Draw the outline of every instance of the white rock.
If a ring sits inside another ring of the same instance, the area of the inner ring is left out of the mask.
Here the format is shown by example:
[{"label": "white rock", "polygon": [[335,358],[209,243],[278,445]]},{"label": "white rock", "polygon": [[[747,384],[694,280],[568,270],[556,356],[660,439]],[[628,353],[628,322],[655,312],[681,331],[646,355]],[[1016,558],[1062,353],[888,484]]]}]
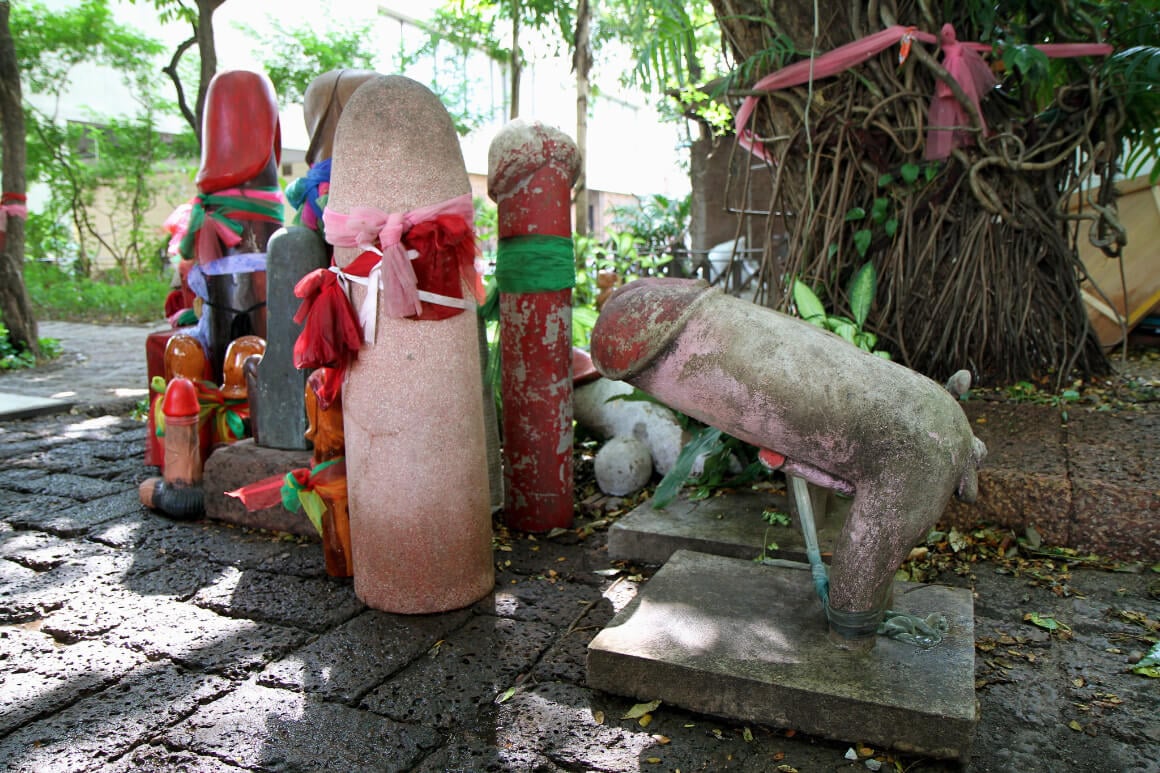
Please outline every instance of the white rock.
[{"label": "white rock", "polygon": [[574,393],[574,416],[577,423],[599,438],[635,437],[647,445],[655,468],[662,475],[666,474],[673,466],[685,441],[684,434],[673,411],[658,403],[610,398],[632,393],[634,387],[624,382],[601,378],[577,388]]},{"label": "white rock", "polygon": [[594,459],[594,472],[598,487],[606,494],[617,496],[624,496],[634,493],[644,487],[650,480],[653,466],[649,448],[645,443],[631,436],[612,438],[597,453]]}]

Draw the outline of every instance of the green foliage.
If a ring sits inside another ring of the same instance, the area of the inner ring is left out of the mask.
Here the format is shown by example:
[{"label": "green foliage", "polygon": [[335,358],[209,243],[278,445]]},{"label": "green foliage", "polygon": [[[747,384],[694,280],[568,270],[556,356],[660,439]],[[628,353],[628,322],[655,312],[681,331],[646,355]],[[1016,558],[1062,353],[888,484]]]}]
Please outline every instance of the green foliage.
[{"label": "green foliage", "polygon": [[1003,393],[1008,400],[1017,403],[1030,403],[1040,405],[1046,405],[1057,408],[1061,408],[1061,417],[1064,422],[1068,421],[1067,404],[1078,402],[1081,398],[1080,392],[1074,388],[1064,389],[1057,393],[1043,391],[1030,381],[1019,381],[1004,388]]},{"label": "green foliage", "polygon": [[[105,66],[114,72],[140,107],[136,116],[106,116],[91,111],[89,122],[61,122],[53,109],[42,111],[26,105],[28,180],[47,184],[51,196],[44,211],[30,219],[27,248],[30,255],[76,262],[80,271],[87,273],[93,256],[104,252],[117,262],[123,278],[145,266],[153,256],[152,231],[145,226],[145,216],[157,197],[155,171],[159,160],[173,155],[173,149],[163,143],[153,125],[156,112],[170,107],[156,97],[154,59],[164,48],[156,41],[127,26],[116,24],[106,2],[87,0],[77,6],[50,12],[42,2],[29,2],[14,6],[11,19],[18,59],[28,92],[59,100],[67,86],[72,68],[81,64]],[[73,244],[63,223],[70,222],[77,242]],[[186,153],[189,143],[182,140],[178,145]]]},{"label": "green foliage", "polygon": [[635,204],[610,207],[613,230],[631,233],[637,241],[638,252],[659,258],[666,257],[670,259],[684,252],[690,219],[691,195],[678,199],[657,194],[642,198]]},{"label": "green foliage", "polygon": [[24,278],[37,318],[70,321],[98,321],[120,323],[148,323],[158,321],[162,316],[164,301],[170,290],[168,282],[155,272],[134,273],[127,281],[118,275],[95,279],[70,273],[51,263],[29,261],[25,263]]},{"label": "green foliage", "polygon": [[713,492],[722,488],[748,485],[764,474],[765,468],[757,459],[757,453],[754,447],[713,427],[697,424],[697,428],[688,442],[684,445],[673,466],[657,486],[652,502],[653,509],[662,509],[674,499],[682,488],[691,480],[694,465],[701,458],[702,471],[693,481],[693,489],[689,496],[692,501],[710,497]]},{"label": "green foliage", "polygon": [[[10,332],[4,324],[0,322],[0,370],[10,370],[34,368],[37,364],[37,359],[26,347],[14,345],[10,337]],[[54,359],[60,355],[60,345],[58,339],[48,338],[39,338],[38,343],[41,354],[40,361],[46,361]]]},{"label": "green foliage", "polygon": [[875,348],[878,341],[876,334],[864,329],[877,288],[877,271],[872,263],[867,262],[853,275],[848,288],[848,293],[853,319],[827,313],[822,302],[811,288],[799,279],[793,279],[792,294],[798,315],[801,319],[831,332],[864,350],[885,359],[891,359],[889,352]]},{"label": "green foliage", "polygon": [[59,95],[67,85],[71,69],[81,63],[106,65],[128,82],[143,86],[155,77],[152,58],[165,50],[161,44],[130,27],[116,23],[108,3],[103,0],[86,0],[73,7],[51,12],[43,2],[32,0],[13,4],[10,22],[19,66],[27,87],[35,93]]},{"label": "green foliage", "polygon": [[[896,200],[900,197],[912,195],[918,186],[932,181],[937,177],[940,167],[938,163],[919,164],[908,162],[898,167],[898,177],[891,173],[880,174],[876,184],[881,193],[874,198],[869,213],[862,207],[853,207],[847,211],[844,218],[845,222],[862,224],[853,233],[851,237],[855,249],[860,257],[865,258],[873,245],[877,228],[889,239],[893,239],[899,227],[899,219],[896,213]],[[831,243],[828,248],[830,258],[840,249],[838,243]]]},{"label": "green foliage", "polygon": [[243,27],[250,37],[258,42],[259,58],[274,87],[280,106],[302,103],[305,90],[313,79],[322,73],[341,68],[373,69],[375,52],[369,45],[373,39],[370,22],[336,27],[328,21],[320,22],[314,19],[298,26],[288,27],[275,17],[270,17],[266,22],[271,31],[260,32],[248,27]]},{"label": "green foliage", "polygon": [[1133,177],[1143,172],[1148,164],[1153,164],[1149,181],[1154,185],[1160,178],[1160,163],[1154,163],[1160,155],[1160,47],[1154,46],[1136,46],[1117,52],[1107,60],[1103,67],[1103,76],[1113,84],[1113,88],[1124,100],[1125,131],[1129,136],[1128,152],[1123,163],[1125,176]]}]

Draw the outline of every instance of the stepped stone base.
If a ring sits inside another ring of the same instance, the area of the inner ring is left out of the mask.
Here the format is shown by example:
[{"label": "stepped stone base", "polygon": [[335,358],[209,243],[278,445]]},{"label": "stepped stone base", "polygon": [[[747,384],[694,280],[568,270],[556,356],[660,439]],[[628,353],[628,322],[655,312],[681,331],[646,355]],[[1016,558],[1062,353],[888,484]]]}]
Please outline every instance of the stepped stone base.
[{"label": "stepped stone base", "polygon": [[879,636],[870,653],[855,653],[839,649],[828,639],[828,629],[805,564],[762,565],[751,561],[678,551],[589,645],[587,680],[590,687],[643,700],[659,700],[693,711],[798,730],[836,740],[867,743],[935,757],[965,760],[979,714],[974,691],[974,645],[973,604],[969,590],[939,586],[896,583],[894,609],[924,616],[937,611],[947,616],[951,630],[941,643],[928,650]]},{"label": "stepped stone base", "polygon": [[217,447],[204,464],[203,482],[206,514],[208,518],[224,521],[251,528],[259,528],[317,538],[318,534],[303,512],[291,513],[280,505],[252,512],[247,511],[240,499],[224,495],[225,493],[276,475],[282,475],[294,469],[310,466],[311,451],[284,450],[257,446],[251,438],[230,445]]}]

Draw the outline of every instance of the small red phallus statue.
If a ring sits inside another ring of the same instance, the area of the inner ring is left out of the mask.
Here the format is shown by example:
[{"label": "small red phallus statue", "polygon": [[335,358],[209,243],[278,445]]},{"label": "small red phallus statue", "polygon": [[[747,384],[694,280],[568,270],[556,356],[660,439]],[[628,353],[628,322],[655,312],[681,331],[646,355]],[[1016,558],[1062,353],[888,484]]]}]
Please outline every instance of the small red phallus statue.
[{"label": "small red phallus statue", "polygon": [[167,384],[162,406],[165,422],[165,465],[163,478],[148,478],[139,485],[139,498],[144,505],[176,519],[193,520],[204,514],[204,495],[202,487],[202,462],[198,426],[200,407],[197,390],[192,380],[178,375]]}]

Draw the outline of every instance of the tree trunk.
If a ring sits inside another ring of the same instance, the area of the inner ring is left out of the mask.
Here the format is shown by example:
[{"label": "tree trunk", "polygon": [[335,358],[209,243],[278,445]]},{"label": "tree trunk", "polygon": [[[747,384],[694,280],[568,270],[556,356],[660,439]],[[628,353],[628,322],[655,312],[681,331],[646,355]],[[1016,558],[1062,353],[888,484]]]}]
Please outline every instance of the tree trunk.
[{"label": "tree trunk", "polygon": [[519,46],[521,10],[519,1],[513,3],[512,18],[511,76],[510,81],[510,88],[511,92],[509,120],[514,120],[520,116],[520,90],[523,64]]},{"label": "tree trunk", "polygon": [[589,75],[591,67],[590,26],[590,9],[589,0],[580,0],[577,10],[576,34],[574,44],[574,68],[576,73],[577,95],[576,134],[575,140],[580,157],[580,171],[575,185],[574,204],[574,229],[578,235],[589,235],[588,194],[586,177],[587,157],[587,132],[589,89]]},{"label": "tree trunk", "polygon": [[213,14],[226,0],[197,0],[198,14],[196,35],[200,56],[200,69],[196,105],[196,123],[195,132],[200,146],[206,94],[210,83],[216,72],[217,64],[216,47],[213,24]]},{"label": "tree trunk", "polygon": [[[0,2],[0,130],[2,134],[3,165],[0,180],[4,194],[15,194],[21,200],[26,191],[26,145],[20,76],[9,24],[11,4],[4,0]],[[26,349],[36,356],[40,355],[37,325],[23,277],[25,235],[23,219],[8,217],[6,233],[0,235],[0,313],[9,331],[10,342],[16,347]]]},{"label": "tree trunk", "polygon": [[[746,175],[731,181],[744,194],[755,176],[767,177],[772,191],[763,220],[752,224],[784,238],[784,253],[766,247],[763,264],[765,302],[784,308],[790,306],[789,277],[797,277],[817,290],[833,315],[851,316],[850,280],[868,262],[878,270],[877,290],[866,328],[902,363],[939,381],[967,366],[979,384],[993,386],[1043,378],[1060,388],[1066,379],[1105,373],[1108,364],[1090,328],[1078,281],[1084,270],[1076,252],[1076,227],[1061,216],[1072,192],[1085,187],[1080,170],[1055,158],[1090,158],[1102,177],[1112,172],[1098,148],[1119,146],[1103,116],[1117,108],[1108,84],[1090,76],[1068,89],[1057,83],[1054,103],[1045,111],[1015,78],[1003,83],[1011,108],[991,103],[986,134],[968,126],[961,134],[970,135],[945,158],[930,160],[925,139],[930,96],[938,83],[946,83],[966,110],[962,86],[941,67],[938,47],[916,42],[903,66],[898,63],[901,46],[867,58],[834,75],[758,97],[748,127],[772,162],[753,161]],[[756,0],[711,0],[728,52],[737,64],[761,62],[733,94],[736,100],[778,65],[765,58],[771,49],[785,52],[783,66],[826,52],[897,23],[934,33],[943,22],[954,24],[960,41],[978,40],[984,32],[963,8],[944,7],[945,17],[931,18],[928,3],[819,1],[816,18],[813,0],[790,0],[774,4]],[[1027,29],[1028,40],[1062,42],[1067,34],[1053,29]],[[1018,155],[1003,150],[1018,145]]]}]

